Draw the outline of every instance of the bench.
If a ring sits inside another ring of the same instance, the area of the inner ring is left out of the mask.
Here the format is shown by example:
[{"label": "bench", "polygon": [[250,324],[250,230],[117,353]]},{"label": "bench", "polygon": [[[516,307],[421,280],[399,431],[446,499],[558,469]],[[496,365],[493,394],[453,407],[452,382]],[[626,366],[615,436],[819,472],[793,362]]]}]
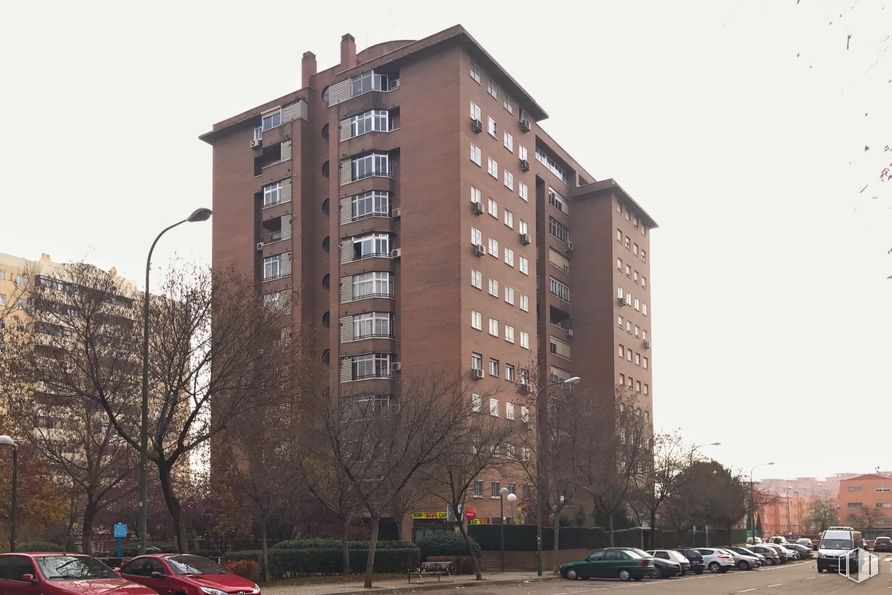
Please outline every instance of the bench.
[{"label": "bench", "polygon": [[439,583],[441,576],[448,576],[451,582],[454,582],[455,568],[454,562],[450,561],[442,561],[440,562],[421,562],[420,566],[415,570],[408,573],[408,582],[411,583],[413,575],[417,575],[421,583],[424,583],[424,575],[436,575]]}]

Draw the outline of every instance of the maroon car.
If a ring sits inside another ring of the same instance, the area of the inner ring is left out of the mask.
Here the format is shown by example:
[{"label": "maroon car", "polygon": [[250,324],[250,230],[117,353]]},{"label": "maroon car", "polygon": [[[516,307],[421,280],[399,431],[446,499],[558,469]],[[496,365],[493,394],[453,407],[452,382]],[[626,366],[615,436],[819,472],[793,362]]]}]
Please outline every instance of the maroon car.
[{"label": "maroon car", "polygon": [[51,552],[39,553],[18,553],[0,554],[0,595],[157,595],[152,589],[120,577],[117,573],[95,558],[86,555]]},{"label": "maroon car", "polygon": [[189,554],[149,554],[132,558],[121,570],[122,575],[128,579],[151,588],[160,595],[259,595],[261,590],[256,583],[229,572],[208,558]]}]

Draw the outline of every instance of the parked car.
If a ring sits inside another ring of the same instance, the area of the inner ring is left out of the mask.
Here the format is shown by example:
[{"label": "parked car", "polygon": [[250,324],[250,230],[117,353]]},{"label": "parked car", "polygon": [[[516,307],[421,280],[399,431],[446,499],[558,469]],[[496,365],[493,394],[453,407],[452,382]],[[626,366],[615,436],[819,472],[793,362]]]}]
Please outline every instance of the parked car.
[{"label": "parked car", "polygon": [[95,558],[86,555],[51,552],[39,553],[18,553],[0,554],[0,594],[9,595],[156,595],[156,591],[122,578],[110,568]]},{"label": "parked car", "polygon": [[705,565],[703,557],[696,549],[686,548],[678,548],[673,550],[680,554],[688,560],[690,565],[690,570],[696,574],[699,575],[703,573],[705,569]]},{"label": "parked car", "polygon": [[791,547],[790,548],[791,544],[776,544],[784,550],[787,555],[788,560],[792,561],[799,560],[800,556],[799,552]]},{"label": "parked car", "polygon": [[796,540],[796,544],[802,545],[811,549],[814,550],[814,542],[809,538],[800,538]]},{"label": "parked car", "polygon": [[789,560],[791,559],[790,552],[779,545],[771,543],[767,543],[766,546],[775,550],[779,554],[781,564],[785,564]]},{"label": "parked car", "polygon": [[763,540],[759,537],[750,537],[748,538],[747,539],[747,544],[749,545],[762,544]]},{"label": "parked car", "polygon": [[761,562],[758,557],[753,554],[744,554],[731,547],[720,548],[731,555],[736,567],[741,570],[752,570],[761,567]]},{"label": "parked car", "polygon": [[726,572],[736,565],[731,554],[720,549],[716,548],[695,548],[702,554],[706,567],[713,573]]},{"label": "parked car", "polygon": [[751,549],[744,547],[736,546],[728,549],[732,549],[731,550],[741,554],[754,557],[759,560],[760,566],[768,565],[767,559],[764,555],[756,552]]},{"label": "parked car", "polygon": [[565,578],[572,580],[591,577],[618,578],[623,581],[633,580],[640,581],[646,576],[652,576],[655,568],[653,557],[636,548],[629,548],[614,547],[596,550],[584,560],[565,563],[560,568],[560,574]]},{"label": "parked car", "polygon": [[124,577],[154,590],[161,594],[206,595],[259,595],[261,591],[259,586],[254,582],[229,572],[208,558],[189,554],[147,554],[130,559],[122,568],[121,572]]},{"label": "parked car", "polygon": [[758,545],[753,545],[748,548],[754,552],[763,555],[766,559],[769,565],[776,565],[781,564],[780,554],[775,550],[766,544],[756,544]]},{"label": "parked car", "polygon": [[689,560],[678,552],[673,550],[648,550],[646,553],[654,557],[655,566],[660,570],[662,578],[668,578],[675,575],[666,573],[672,571],[671,566],[667,567],[663,562],[670,562],[678,566],[678,570],[675,574],[683,576],[690,570],[691,566]]},{"label": "parked car", "polygon": [[772,536],[768,541],[769,543],[778,544],[786,544],[787,542],[786,538],[783,536]]},{"label": "parked car", "polygon": [[798,559],[812,559],[812,548],[796,543],[789,543],[787,544],[783,544],[782,548],[783,547],[794,550],[798,553]]},{"label": "parked car", "polygon": [[892,552],[892,538],[885,536],[879,536],[874,541],[874,551],[877,552],[883,551],[886,552]]}]

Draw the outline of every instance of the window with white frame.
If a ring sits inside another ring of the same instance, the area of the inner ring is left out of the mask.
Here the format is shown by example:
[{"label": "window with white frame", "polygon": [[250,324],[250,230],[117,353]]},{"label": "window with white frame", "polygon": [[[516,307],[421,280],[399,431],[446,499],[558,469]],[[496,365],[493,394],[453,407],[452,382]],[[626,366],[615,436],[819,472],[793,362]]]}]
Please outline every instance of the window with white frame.
[{"label": "window with white frame", "polygon": [[[505,379],[512,382],[516,381],[515,370],[514,365],[506,364],[505,367]],[[513,404],[512,407],[512,416],[508,418],[513,420]],[[507,416],[507,410],[506,413]]]},{"label": "window with white frame", "polygon": [[254,139],[261,139],[263,132],[279,126],[282,124],[282,109],[277,109],[275,110],[261,115],[261,124],[254,129]]},{"label": "window with white frame", "polygon": [[483,358],[481,354],[473,352],[471,356],[471,368],[475,370],[483,370]]},{"label": "window with white frame", "polygon": [[506,170],[504,170],[503,180],[505,187],[513,191],[514,187],[514,177],[512,173]]},{"label": "window with white frame", "polygon": [[504,96],[503,102],[503,106],[509,113],[513,113],[513,103],[511,99],[507,96]]},{"label": "window with white frame", "polygon": [[570,239],[570,235],[569,228],[558,221],[549,215],[549,231],[551,235],[563,243],[567,243]]},{"label": "window with white frame", "polygon": [[513,152],[513,137],[509,132],[504,132],[503,136],[504,146],[509,151]]},{"label": "window with white frame", "polygon": [[548,196],[549,204],[554,207],[561,212],[565,214],[569,214],[569,205],[567,201],[555,190],[549,186],[548,191]]},{"label": "window with white frame", "polygon": [[[473,496],[481,498],[484,496],[484,482],[481,480],[474,480],[473,485]],[[482,396],[481,398],[481,407],[477,409],[474,409],[475,413],[481,411],[482,407]],[[474,395],[478,397],[480,395]]]},{"label": "window with white frame", "polygon": [[476,164],[476,165],[481,166],[482,158],[482,154],[480,148],[472,143],[470,145],[470,160]]},{"label": "window with white frame", "polygon": [[535,152],[535,158],[556,176],[566,183],[568,183],[568,177],[563,168],[554,158],[543,149],[536,145]]},{"label": "window with white frame", "polygon": [[[520,408],[520,419],[522,423],[528,424],[530,421],[530,411],[528,407],[522,405]],[[527,454],[525,458],[528,459],[529,455]],[[525,449],[530,450],[526,446]]]},{"label": "window with white frame", "polygon": [[497,280],[491,277],[488,281],[488,288],[489,294],[495,297],[499,297],[499,284]]},{"label": "window with white frame", "polygon": [[355,340],[374,337],[391,337],[391,328],[392,314],[379,312],[370,312],[354,315],[353,318],[353,336]]},{"label": "window with white frame", "polygon": [[523,311],[528,312],[529,310],[529,300],[528,296],[524,295],[520,296],[519,304],[519,308]]},{"label": "window with white frame", "polygon": [[481,111],[480,107],[474,102],[470,100],[470,118],[476,120],[482,120]]},{"label": "window with white frame", "polygon": [[634,363],[637,365],[641,365],[641,358],[640,353],[638,353],[636,352],[634,356]]},{"label": "window with white frame", "polygon": [[[287,290],[271,293],[263,295],[263,305],[269,310],[275,312],[282,312],[287,311],[290,307],[291,292]],[[0,305],[4,305],[6,302],[6,296],[0,293]]]},{"label": "window with white frame", "polygon": [[498,177],[498,164],[493,158],[489,157],[488,160],[488,174],[497,179]]},{"label": "window with white frame", "polygon": [[355,221],[374,216],[390,216],[390,193],[387,191],[370,191],[351,197],[351,219]]},{"label": "window with white frame", "polygon": [[641,277],[641,283],[643,288],[646,289],[647,287],[647,279],[643,274]]},{"label": "window with white frame", "polygon": [[489,374],[495,377],[500,377],[500,364],[499,360],[490,357],[489,362]]},{"label": "window with white frame", "polygon": [[529,349],[529,334],[524,331],[520,331],[520,347],[524,349]]},{"label": "window with white frame", "polygon": [[642,304],[642,311],[643,315],[647,316],[648,314],[648,307],[646,303],[644,304]]},{"label": "window with white frame", "polygon": [[496,200],[489,196],[488,201],[488,214],[498,219],[498,205]]},{"label": "window with white frame", "polygon": [[470,199],[471,203],[478,204],[482,203],[482,193],[480,189],[472,185],[470,188]]},{"label": "window with white frame", "polygon": [[386,110],[373,109],[354,116],[350,119],[351,133],[351,137],[355,137],[370,132],[385,132],[390,130],[390,123],[389,112]]},{"label": "window with white frame", "polygon": [[497,137],[497,122],[491,117],[487,117],[487,130],[490,135],[495,138]]},{"label": "window with white frame", "polygon": [[618,347],[617,352],[619,358],[624,358],[625,354],[625,349],[623,345],[618,343]]},{"label": "window with white frame", "polygon": [[488,243],[488,248],[489,254],[497,259],[499,258],[499,245],[497,240],[493,238],[489,238]]},{"label": "window with white frame", "polygon": [[519,257],[519,268],[520,272],[526,275],[528,275],[529,274],[528,269],[528,260],[524,257],[520,256],[522,257]]},{"label": "window with white frame", "polygon": [[263,206],[265,207],[279,204],[282,200],[282,181],[278,181],[263,186]]},{"label": "window with white frame", "polygon": [[355,157],[351,160],[351,179],[354,181],[374,176],[381,176],[388,177],[391,175],[389,153],[372,152],[361,156]]},{"label": "window with white frame", "polygon": [[649,385],[645,383],[643,386],[643,394],[648,395],[649,395]]},{"label": "window with white frame", "polygon": [[504,289],[504,296],[505,302],[511,305],[515,304],[515,289],[507,286]]},{"label": "window with white frame", "polygon": [[506,324],[504,327],[504,337],[506,341],[513,344],[515,341],[515,331],[514,327]]},{"label": "window with white frame", "polygon": [[[482,412],[482,396],[477,394],[471,394],[471,407],[473,412]],[[481,489],[481,496],[482,494],[482,481],[478,483],[480,483]],[[476,484],[479,482],[475,482],[475,496],[476,494]]]},{"label": "window with white frame", "polygon": [[634,336],[637,338],[639,338],[640,334],[640,327],[637,325],[635,325],[634,328]]},{"label": "window with white frame", "polygon": [[352,238],[353,250],[353,260],[356,260],[373,257],[390,257],[390,234],[384,233],[374,233]]},{"label": "window with white frame", "polygon": [[499,337],[499,322],[497,319],[489,318],[488,321],[488,326],[489,334],[492,336]]},{"label": "window with white frame", "polygon": [[513,267],[514,265],[514,251],[508,248],[504,248],[504,260],[507,265]]},{"label": "window with white frame", "polygon": [[482,234],[480,230],[472,226],[470,239],[472,245],[475,246],[482,244]]},{"label": "window with white frame", "polygon": [[482,313],[477,311],[471,310],[471,325],[474,329],[482,331]]},{"label": "window with white frame", "polygon": [[471,285],[478,289],[482,289],[482,272],[473,268],[471,271]]},{"label": "window with white frame", "polygon": [[499,400],[494,398],[489,398],[489,414],[495,417],[499,417]]},{"label": "window with white frame", "polygon": [[489,79],[487,87],[488,92],[492,97],[497,98],[498,96],[498,87],[496,83],[491,79]]},{"label": "window with white frame", "polygon": [[367,71],[352,77],[352,96],[356,96],[371,91],[385,91],[390,88],[389,79],[389,75],[377,73],[373,71]]},{"label": "window with white frame", "polygon": [[286,261],[286,257],[290,259],[290,253],[284,253],[264,258],[263,279],[266,280],[276,279],[285,276],[289,273]]},{"label": "window with white frame", "polygon": [[528,185],[520,181],[519,186],[519,196],[523,201],[528,201]]},{"label": "window with white frame", "polygon": [[520,160],[528,160],[528,153],[526,147],[519,145],[518,148],[518,156]]},{"label": "window with white frame", "polygon": [[525,235],[528,234],[528,226],[527,222],[521,219],[518,223],[518,232]]},{"label": "window with white frame", "polygon": [[565,302],[570,302],[570,288],[565,284],[553,277],[549,277],[549,288],[551,293]]},{"label": "window with white frame", "polygon": [[644,356],[643,358],[642,356],[642,365],[644,369],[648,369],[649,365],[649,361],[648,357]]},{"label": "window with white frame", "polygon": [[617,319],[618,326],[619,328],[623,328],[624,327],[623,318],[622,316],[618,316]]},{"label": "window with white frame", "polygon": [[391,375],[391,354],[374,353],[351,356],[352,380],[359,380],[369,378],[389,378]]},{"label": "window with white frame", "polygon": [[514,217],[512,212],[508,209],[504,209],[504,224],[508,227],[512,229],[514,228]]},{"label": "window with white frame", "polygon": [[353,276],[352,280],[353,288],[353,299],[361,299],[367,297],[393,297],[393,277],[392,273],[380,271],[371,271],[373,272],[364,273]]},{"label": "window with white frame", "polygon": [[474,62],[470,63],[469,73],[470,77],[478,83],[480,83],[480,68],[478,64]]}]

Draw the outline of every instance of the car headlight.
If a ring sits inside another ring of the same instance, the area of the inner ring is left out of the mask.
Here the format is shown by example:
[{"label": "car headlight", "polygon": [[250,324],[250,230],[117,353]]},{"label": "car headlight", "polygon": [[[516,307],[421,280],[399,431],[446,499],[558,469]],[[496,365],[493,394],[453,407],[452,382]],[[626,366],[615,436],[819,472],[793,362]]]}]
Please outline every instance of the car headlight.
[{"label": "car headlight", "polygon": [[210,587],[202,586],[201,591],[207,595],[229,595],[224,591]]},{"label": "car headlight", "polygon": [[256,594],[260,593],[261,589],[259,585],[255,583],[253,584],[253,588],[251,592],[252,594]]}]

